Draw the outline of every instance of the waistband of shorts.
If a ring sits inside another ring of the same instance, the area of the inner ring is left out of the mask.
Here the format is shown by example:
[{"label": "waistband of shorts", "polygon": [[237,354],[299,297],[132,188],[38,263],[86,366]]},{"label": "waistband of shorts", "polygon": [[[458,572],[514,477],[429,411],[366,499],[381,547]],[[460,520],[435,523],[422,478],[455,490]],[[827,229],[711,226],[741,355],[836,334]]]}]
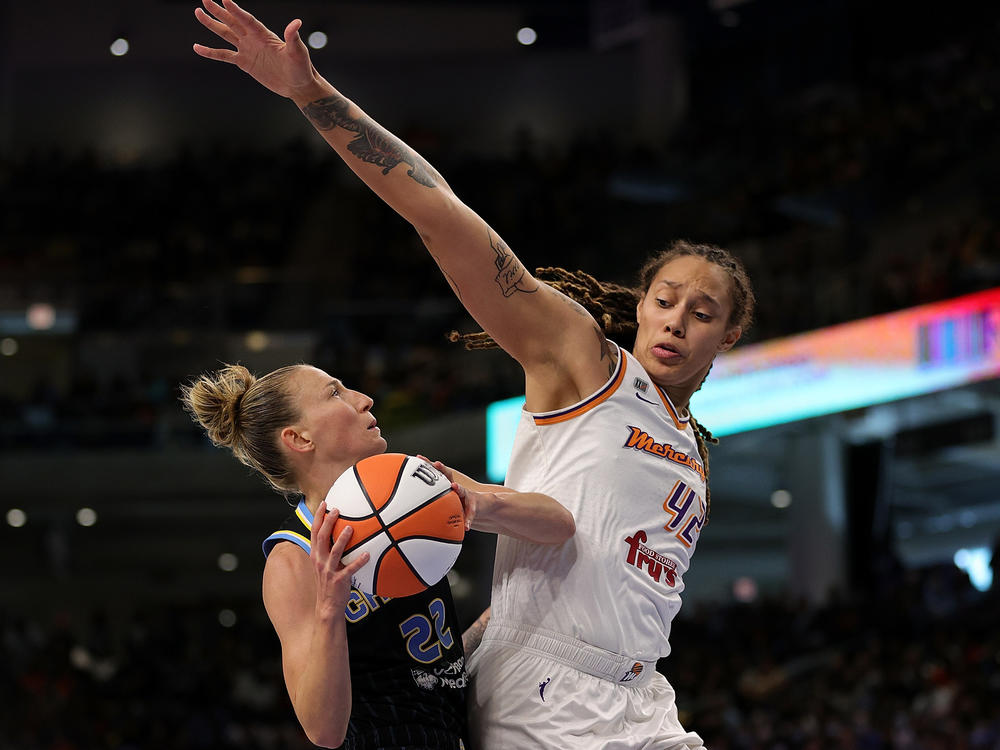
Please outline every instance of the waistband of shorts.
[{"label": "waistband of shorts", "polygon": [[656,662],[642,661],[597,647],[570,636],[541,628],[524,625],[504,625],[491,621],[484,632],[483,641],[497,641],[533,651],[590,675],[630,687],[642,687],[655,675]]}]

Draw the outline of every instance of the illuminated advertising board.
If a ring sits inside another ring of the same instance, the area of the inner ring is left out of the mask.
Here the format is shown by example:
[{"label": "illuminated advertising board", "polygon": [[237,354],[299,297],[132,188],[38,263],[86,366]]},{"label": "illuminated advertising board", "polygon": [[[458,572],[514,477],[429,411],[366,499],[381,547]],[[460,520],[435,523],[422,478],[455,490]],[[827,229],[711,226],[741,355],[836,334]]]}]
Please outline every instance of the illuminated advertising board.
[{"label": "illuminated advertising board", "polygon": [[[744,346],[718,356],[706,384],[691,398],[690,411],[715,435],[722,436],[925,394],[1000,376],[1000,287],[983,292],[770,341]],[[487,410],[487,472],[492,482],[503,480],[523,397],[492,403]]]}]

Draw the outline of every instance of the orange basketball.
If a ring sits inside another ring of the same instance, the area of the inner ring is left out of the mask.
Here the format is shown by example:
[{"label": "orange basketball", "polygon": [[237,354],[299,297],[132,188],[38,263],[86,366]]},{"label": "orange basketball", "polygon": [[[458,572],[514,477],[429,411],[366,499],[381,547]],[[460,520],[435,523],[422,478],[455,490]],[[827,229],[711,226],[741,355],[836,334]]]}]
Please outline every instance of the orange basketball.
[{"label": "orange basketball", "polygon": [[327,493],[326,504],[328,509],[337,508],[340,514],[334,526],[333,537],[337,537],[346,525],[353,527],[353,534],[342,558],[346,564],[366,550],[371,558],[354,576],[353,585],[363,591],[386,597],[398,597],[416,594],[441,580],[452,567],[461,549],[465,528],[465,518],[461,500],[446,477],[425,460],[403,454],[387,453],[363,459],[341,475]]}]

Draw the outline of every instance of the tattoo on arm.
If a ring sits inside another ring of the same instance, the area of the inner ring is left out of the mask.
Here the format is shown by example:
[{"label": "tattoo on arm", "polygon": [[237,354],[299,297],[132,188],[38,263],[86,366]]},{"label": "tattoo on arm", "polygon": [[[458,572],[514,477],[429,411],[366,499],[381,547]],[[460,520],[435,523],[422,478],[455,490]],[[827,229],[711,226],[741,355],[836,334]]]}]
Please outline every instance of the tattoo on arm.
[{"label": "tattoo on arm", "polygon": [[466,660],[480,644],[487,625],[491,617],[491,608],[487,607],[477,620],[463,633],[463,644]]},{"label": "tattoo on arm", "polygon": [[596,324],[594,330],[599,342],[600,350],[600,361],[608,359],[608,370],[609,378],[613,373],[617,363],[617,359],[605,335]]},{"label": "tattoo on arm", "polygon": [[496,281],[504,297],[510,297],[516,292],[534,293],[539,289],[537,281],[532,288],[530,282],[525,279],[527,272],[523,265],[500,238],[495,236],[487,230],[487,234],[489,242],[496,255],[494,262],[497,269]]},{"label": "tattoo on arm", "polygon": [[433,188],[444,183],[439,174],[425,161],[398,139],[367,116],[357,118],[349,116],[349,101],[340,95],[333,95],[310,103],[302,108],[303,113],[318,130],[327,131],[339,127],[358,135],[348,144],[348,150],[362,161],[381,167],[383,175],[387,175],[392,169],[401,163],[409,164],[407,174],[419,184]]}]

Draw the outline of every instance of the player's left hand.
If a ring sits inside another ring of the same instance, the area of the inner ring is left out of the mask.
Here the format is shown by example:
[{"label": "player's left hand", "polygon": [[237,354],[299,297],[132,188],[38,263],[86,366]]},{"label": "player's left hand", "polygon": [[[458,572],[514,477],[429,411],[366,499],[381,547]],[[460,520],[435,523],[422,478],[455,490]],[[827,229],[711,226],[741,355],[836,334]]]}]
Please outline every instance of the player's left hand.
[{"label": "player's left hand", "polygon": [[455,480],[455,471],[440,461],[433,461],[422,455],[418,454],[418,458],[429,462],[433,467],[444,475],[451,483],[452,488],[459,496],[462,502],[465,515],[465,531],[471,530],[473,520],[483,507],[488,507],[491,499],[495,501],[495,495],[472,490],[461,485]]},{"label": "player's left hand", "polygon": [[473,521],[480,512],[482,508],[488,507],[490,503],[496,500],[494,493],[486,493],[480,492],[466,488],[456,482],[452,481],[451,485],[453,489],[462,501],[465,517],[465,527],[466,531],[471,530]]}]

